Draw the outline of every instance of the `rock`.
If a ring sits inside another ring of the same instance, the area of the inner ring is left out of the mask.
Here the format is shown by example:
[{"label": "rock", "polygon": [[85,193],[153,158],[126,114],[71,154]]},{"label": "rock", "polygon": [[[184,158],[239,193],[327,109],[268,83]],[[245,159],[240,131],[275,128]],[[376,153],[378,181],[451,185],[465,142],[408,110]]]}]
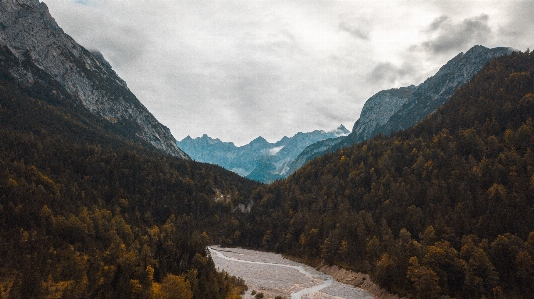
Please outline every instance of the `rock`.
[{"label": "rock", "polygon": [[381,133],[385,135],[411,127],[433,112],[449,100],[452,95],[457,89],[465,84],[488,63],[495,58],[500,56],[512,54],[512,49],[504,47],[499,47],[490,49],[479,45],[473,47],[465,53],[460,53],[446,64],[434,75],[418,86],[411,96],[407,99],[406,103],[402,105],[398,111],[393,114],[385,124],[376,128],[371,136]]},{"label": "rock", "polygon": [[56,84],[60,86],[65,97],[75,105],[79,104],[95,115],[112,123],[115,131],[126,137],[143,143],[177,157],[188,159],[187,155],[178,147],[169,129],[158,122],[152,114],[145,108],[128,88],[126,84],[113,70],[100,53],[92,53],[78,44],[60,28],[50,14],[46,5],[38,0],[2,0],[0,4],[0,44],[5,52],[11,52],[19,61],[8,65],[6,60],[2,61],[4,67],[9,67],[11,75],[25,87],[32,88],[36,84],[49,87]]},{"label": "rock", "polygon": [[381,91],[369,98],[364,105],[360,117],[356,122],[351,133],[347,136],[336,140],[322,141],[308,146],[295,160],[290,166],[289,174],[295,171],[314,158],[371,138],[379,134],[388,135],[394,132],[409,128],[417,123],[448,101],[454,92],[460,87],[465,84],[488,63],[494,58],[513,53],[511,48],[499,47],[491,49],[477,45],[465,53],[461,53],[442,66],[437,73],[418,86],[411,86]]}]

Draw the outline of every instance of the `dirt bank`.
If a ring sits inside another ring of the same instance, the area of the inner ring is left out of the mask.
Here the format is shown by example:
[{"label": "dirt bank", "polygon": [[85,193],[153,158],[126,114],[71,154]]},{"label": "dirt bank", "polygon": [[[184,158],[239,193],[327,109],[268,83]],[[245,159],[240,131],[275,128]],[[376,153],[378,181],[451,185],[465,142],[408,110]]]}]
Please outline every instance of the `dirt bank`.
[{"label": "dirt bank", "polygon": [[341,268],[337,266],[323,266],[319,268],[320,272],[324,273],[333,277],[336,281],[363,289],[367,291],[376,299],[405,299],[398,296],[390,294],[386,291],[382,289],[376,284],[372,281],[369,275],[348,270]]}]

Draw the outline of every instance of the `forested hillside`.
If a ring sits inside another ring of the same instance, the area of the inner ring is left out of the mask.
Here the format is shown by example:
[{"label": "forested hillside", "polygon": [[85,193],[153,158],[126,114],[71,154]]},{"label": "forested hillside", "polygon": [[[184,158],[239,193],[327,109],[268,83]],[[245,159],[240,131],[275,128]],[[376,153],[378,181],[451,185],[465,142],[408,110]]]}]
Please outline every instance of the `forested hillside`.
[{"label": "forested hillside", "polygon": [[0,68],[0,228],[0,298],[237,298],[244,282],[216,271],[206,249],[207,243],[220,241],[216,238],[226,229],[225,224],[235,225],[231,212],[236,203],[248,197],[257,184],[221,168],[180,159],[132,142],[108,129],[109,123],[95,116],[83,107],[70,104],[51,88],[40,88],[37,81],[30,90],[22,88],[6,70]]},{"label": "forested hillside", "polygon": [[241,226],[227,242],[292,254],[314,262],[321,261],[368,273],[382,286],[395,293],[414,298],[526,298],[534,292],[534,123],[534,54],[528,52],[495,59],[467,84],[455,93],[450,101],[413,128],[386,137],[380,136],[314,160],[289,178],[257,189],[252,196],[254,206],[250,214],[245,215]]}]

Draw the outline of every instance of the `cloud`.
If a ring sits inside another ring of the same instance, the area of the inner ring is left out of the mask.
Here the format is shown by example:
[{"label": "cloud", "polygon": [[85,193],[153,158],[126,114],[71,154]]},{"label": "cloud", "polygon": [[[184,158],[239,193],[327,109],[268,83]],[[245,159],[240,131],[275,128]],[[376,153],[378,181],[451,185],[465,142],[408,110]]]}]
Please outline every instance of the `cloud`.
[{"label": "cloud", "polygon": [[426,32],[431,33],[437,31],[442,25],[448,21],[450,21],[450,18],[444,15],[443,15],[433,21],[430,25]]},{"label": "cloud", "polygon": [[275,155],[286,146],[277,146],[279,147],[275,147],[268,150],[268,154],[272,156]]},{"label": "cloud", "polygon": [[390,62],[380,62],[373,68],[369,74],[368,79],[370,83],[379,84],[387,83],[387,84],[395,86],[399,84],[404,78],[413,76],[417,72],[414,66],[408,62],[405,62],[399,67]]},{"label": "cloud", "polygon": [[[67,29],[67,33],[73,37],[76,41],[90,50],[94,50],[102,53],[109,62],[117,69],[127,68],[137,63],[139,59],[145,55],[151,43],[149,35],[145,32],[138,29],[139,24],[132,22],[126,22],[123,15],[111,13],[116,9],[112,8],[118,4],[111,0],[109,6],[104,6],[99,1],[89,0],[75,0],[71,1],[63,1],[60,6],[61,10],[61,16],[52,15],[60,21],[60,28],[64,23],[71,24]],[[51,9],[56,8],[57,2],[51,1],[48,5]],[[87,18],[88,14],[92,18]]]},{"label": "cloud", "polygon": [[532,29],[534,26],[534,19],[531,14],[534,10],[534,1],[509,1],[510,9],[503,10],[505,18],[504,22],[501,23],[498,28],[498,39],[502,45],[514,46],[516,49],[524,51],[528,48],[533,49],[534,33]]},{"label": "cloud", "polygon": [[467,46],[471,46],[477,44],[483,44],[491,38],[492,31],[488,23],[490,17],[484,13],[479,16],[466,19],[459,23],[454,23],[448,16],[441,16],[433,21],[425,32],[430,36],[429,40],[422,43],[423,48],[436,54],[459,52]]},{"label": "cloud", "polygon": [[354,37],[364,40],[369,40],[369,36],[370,34],[369,29],[355,28],[352,26],[342,21],[339,25],[339,29],[343,31],[347,32]]}]

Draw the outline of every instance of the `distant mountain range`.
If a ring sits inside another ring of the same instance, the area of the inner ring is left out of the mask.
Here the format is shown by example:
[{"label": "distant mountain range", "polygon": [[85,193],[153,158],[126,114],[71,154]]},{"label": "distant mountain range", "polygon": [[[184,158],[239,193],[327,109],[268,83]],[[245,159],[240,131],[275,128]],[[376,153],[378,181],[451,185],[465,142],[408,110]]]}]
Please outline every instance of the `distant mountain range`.
[{"label": "distant mountain range", "polygon": [[412,85],[407,87],[395,88],[378,92],[366,101],[362,110],[360,117],[355,123],[351,133],[347,136],[338,138],[334,140],[323,140],[309,146],[293,161],[287,174],[292,173],[314,158],[371,138],[378,134],[388,135],[393,132],[409,128],[417,123],[448,101],[457,88],[465,84],[488,63],[495,58],[512,53],[512,49],[505,47],[499,47],[491,49],[478,45],[473,47],[465,53],[461,53],[446,63],[436,74],[417,86]]},{"label": "distant mountain range", "polygon": [[250,179],[266,183],[279,179],[287,177],[289,168],[288,166],[307,146],[321,140],[336,138],[348,135],[350,132],[342,125],[335,130],[327,132],[321,130],[305,133],[300,132],[291,137],[284,137],[280,140],[274,143],[270,143],[261,136],[255,139],[248,144],[239,147],[230,142],[224,142],[218,139],[211,138],[207,135],[193,139],[189,135],[181,141],[177,142],[178,146],[182,149],[194,160],[218,165]]}]

